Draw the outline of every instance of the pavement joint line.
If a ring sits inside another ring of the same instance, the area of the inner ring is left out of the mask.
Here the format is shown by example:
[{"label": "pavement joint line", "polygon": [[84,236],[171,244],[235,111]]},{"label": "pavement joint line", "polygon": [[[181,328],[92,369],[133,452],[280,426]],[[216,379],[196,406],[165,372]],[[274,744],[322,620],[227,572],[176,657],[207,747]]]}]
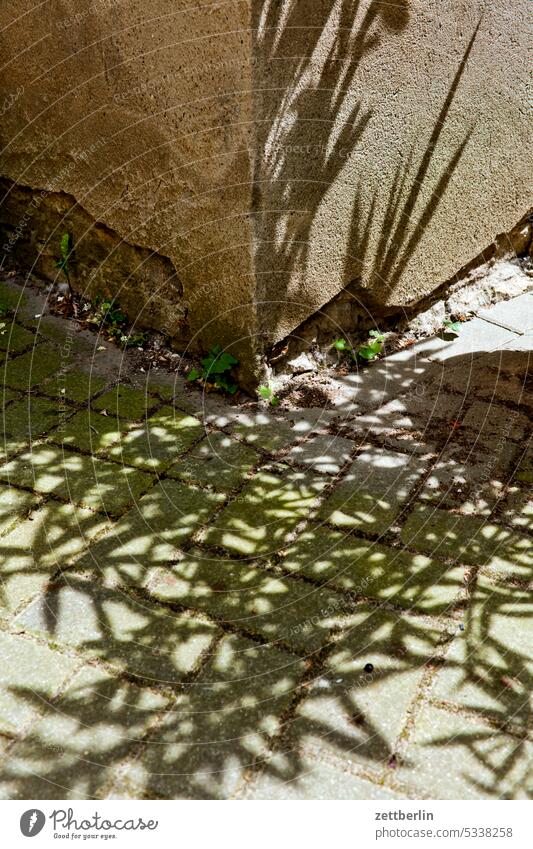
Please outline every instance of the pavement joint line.
[{"label": "pavement joint line", "polygon": [[484,710],[478,710],[458,704],[450,700],[433,698],[430,694],[428,698],[428,705],[448,713],[455,715],[459,715],[469,720],[483,723],[487,728],[507,734],[523,741],[533,741],[533,717],[526,725],[520,726],[510,721],[502,720],[496,715]]}]

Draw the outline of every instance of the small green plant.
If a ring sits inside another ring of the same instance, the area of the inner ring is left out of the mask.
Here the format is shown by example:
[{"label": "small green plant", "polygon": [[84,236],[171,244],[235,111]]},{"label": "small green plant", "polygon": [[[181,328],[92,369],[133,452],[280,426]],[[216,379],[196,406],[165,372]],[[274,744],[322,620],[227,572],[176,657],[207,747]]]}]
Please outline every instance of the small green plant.
[{"label": "small green plant", "polygon": [[70,266],[72,261],[73,245],[72,238],[69,233],[64,233],[61,238],[60,245],[60,257],[56,262],[55,266],[64,273],[69,287],[71,287],[70,274]]},{"label": "small green plant", "polygon": [[443,325],[446,332],[451,333],[455,335],[459,334],[461,327],[461,322],[459,321],[444,320]]},{"label": "small green plant", "polygon": [[343,352],[351,349],[349,344],[346,339],[342,338],[338,338],[333,343],[333,347],[339,352]]},{"label": "small green plant", "polygon": [[106,299],[97,296],[93,303],[95,310],[93,316],[89,319],[90,323],[98,325],[105,330],[109,338],[114,340],[118,344],[125,348],[132,347],[140,347],[145,344],[149,335],[145,332],[130,333],[127,329],[128,321],[128,317],[114,300]]},{"label": "small green plant", "polygon": [[279,405],[279,398],[275,395],[273,390],[271,387],[263,385],[258,388],[258,392],[260,396],[272,406],[275,406]]},{"label": "small green plant", "polygon": [[237,384],[232,380],[231,373],[233,367],[239,364],[238,360],[230,354],[222,351],[222,347],[219,344],[211,349],[206,357],[201,360],[201,368],[193,368],[188,372],[187,381],[200,381],[205,384],[213,384],[216,388],[234,395],[238,388]]},{"label": "small green plant", "polygon": [[365,345],[359,347],[355,353],[357,357],[367,361],[371,361],[378,357],[382,351],[384,340],[384,336],[379,331],[373,330],[369,330],[369,336],[373,341]]},{"label": "small green plant", "polygon": [[369,342],[356,349],[351,346],[345,338],[339,338],[334,341],[332,346],[340,353],[349,352],[354,360],[361,359],[368,362],[373,360],[379,356],[382,351],[384,340],[384,336],[379,331],[373,330],[369,330]]}]

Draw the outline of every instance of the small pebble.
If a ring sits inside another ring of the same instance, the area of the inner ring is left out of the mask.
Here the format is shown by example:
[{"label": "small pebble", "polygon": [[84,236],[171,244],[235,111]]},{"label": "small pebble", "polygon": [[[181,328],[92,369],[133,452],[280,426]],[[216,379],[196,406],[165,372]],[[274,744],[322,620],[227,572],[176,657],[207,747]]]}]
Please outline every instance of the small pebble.
[{"label": "small pebble", "polygon": [[368,663],[366,664],[365,665],[364,670],[366,673],[370,673],[373,672],[374,668],[373,664],[372,663]]}]

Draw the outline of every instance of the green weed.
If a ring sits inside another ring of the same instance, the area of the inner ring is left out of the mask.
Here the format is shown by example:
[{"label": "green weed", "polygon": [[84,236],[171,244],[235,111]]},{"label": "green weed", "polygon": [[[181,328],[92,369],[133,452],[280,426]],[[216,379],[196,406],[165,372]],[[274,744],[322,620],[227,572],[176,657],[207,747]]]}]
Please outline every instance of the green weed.
[{"label": "green weed", "polygon": [[238,360],[230,354],[222,351],[222,347],[218,345],[211,349],[207,356],[201,360],[201,368],[192,368],[187,375],[187,381],[199,381],[206,385],[213,385],[218,389],[234,395],[238,388],[237,384],[233,380],[231,374],[233,367],[239,364]]},{"label": "green weed", "polygon": [[272,406],[275,406],[279,405],[279,398],[275,395],[273,390],[271,387],[262,385],[258,388],[258,392],[260,396]]}]

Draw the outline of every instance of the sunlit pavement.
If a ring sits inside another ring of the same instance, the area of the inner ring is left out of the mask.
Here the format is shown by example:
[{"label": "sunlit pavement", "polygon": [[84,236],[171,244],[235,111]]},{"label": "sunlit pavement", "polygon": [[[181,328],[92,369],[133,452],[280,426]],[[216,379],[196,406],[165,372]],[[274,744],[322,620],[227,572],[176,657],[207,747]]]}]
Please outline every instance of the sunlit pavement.
[{"label": "sunlit pavement", "polygon": [[204,396],[170,374],[133,372],[122,352],[69,322],[46,315],[40,296],[5,281],[0,287],[0,303],[12,310],[0,335],[0,356],[4,397],[0,476],[0,794],[12,798],[526,798],[531,794],[533,610],[532,382],[533,294],[502,303],[465,324],[456,339],[428,339],[340,380],[336,408],[278,412],[264,407],[233,408],[220,396]]}]

